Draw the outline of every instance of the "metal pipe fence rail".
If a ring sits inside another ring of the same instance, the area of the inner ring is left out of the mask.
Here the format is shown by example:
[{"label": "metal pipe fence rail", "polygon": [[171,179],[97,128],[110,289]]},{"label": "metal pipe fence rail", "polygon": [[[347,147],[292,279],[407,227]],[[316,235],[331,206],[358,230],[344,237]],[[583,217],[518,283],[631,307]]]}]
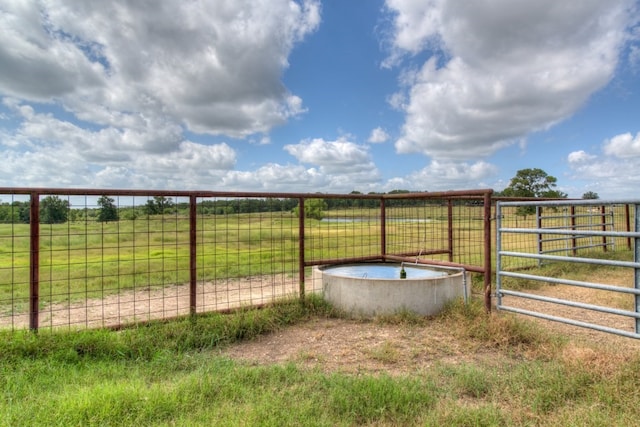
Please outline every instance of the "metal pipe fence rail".
[{"label": "metal pipe fence rail", "polygon": [[[497,309],[634,338],[640,338],[640,231],[639,201],[546,201],[542,202],[498,202],[496,207],[497,229],[496,252],[496,305]],[[581,218],[591,219],[594,208],[603,219],[595,224],[581,224],[575,222]],[[541,251],[541,240],[548,242],[560,242],[562,247]],[[586,245],[575,243],[588,238],[598,239],[597,245]],[[543,210],[550,213],[545,219],[546,227],[541,227],[540,212]],[[572,213],[568,223],[565,216],[557,214],[567,209]],[[526,214],[537,210],[538,216],[526,219]],[[630,223],[630,206],[633,207],[633,230]],[[580,263],[584,268],[579,270],[574,267]],[[578,277],[566,277],[578,272]],[[623,219],[613,221],[614,216]]]},{"label": "metal pipe fence rail", "polygon": [[310,272],[314,265],[374,260],[391,261],[399,260],[432,264],[459,266],[484,276],[485,305],[490,308],[491,269],[491,190],[366,195],[358,194],[239,193],[233,192],[0,188],[0,328],[18,329],[116,327],[129,324],[267,304],[286,297],[304,298],[306,293],[321,291],[322,284],[313,282]]}]

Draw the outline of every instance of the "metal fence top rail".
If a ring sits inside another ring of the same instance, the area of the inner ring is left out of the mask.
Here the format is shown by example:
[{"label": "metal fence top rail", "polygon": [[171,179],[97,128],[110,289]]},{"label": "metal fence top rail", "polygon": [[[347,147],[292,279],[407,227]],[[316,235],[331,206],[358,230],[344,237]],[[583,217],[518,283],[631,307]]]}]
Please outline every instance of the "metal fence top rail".
[{"label": "metal fence top rail", "polygon": [[291,193],[269,192],[250,192],[183,190],[145,190],[121,189],[44,188],[0,187],[0,194],[16,194],[27,195],[32,194],[61,195],[100,196],[104,195],[117,196],[138,196],[142,197],[157,196],[187,197],[192,196],[203,198],[213,198],[217,197],[224,198],[305,198],[309,199],[316,198],[373,199],[393,199],[426,198],[434,199],[443,198],[480,198],[493,193],[493,189],[462,190],[439,192],[418,192],[382,194],[343,194],[321,193]]},{"label": "metal fence top rail", "polygon": [[564,206],[568,205],[587,206],[617,205],[640,204],[640,199],[632,200],[627,199],[621,200],[602,200],[598,199],[592,200],[574,200],[564,199],[550,200],[546,199],[539,201],[534,201],[530,200],[524,201],[498,201],[499,206]]}]

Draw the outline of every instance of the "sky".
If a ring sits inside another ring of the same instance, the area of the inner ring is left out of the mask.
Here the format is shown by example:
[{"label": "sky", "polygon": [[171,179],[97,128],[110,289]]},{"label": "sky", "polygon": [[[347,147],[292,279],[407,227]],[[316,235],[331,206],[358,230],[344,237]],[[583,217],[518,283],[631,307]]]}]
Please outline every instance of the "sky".
[{"label": "sky", "polygon": [[347,193],[351,192],[438,191],[489,188],[501,192],[520,169],[539,168],[557,179],[557,189],[575,198],[594,191],[603,199],[637,199],[640,180],[640,3],[630,0],[472,0],[171,0],[1,0],[0,11],[0,187],[25,187]]}]

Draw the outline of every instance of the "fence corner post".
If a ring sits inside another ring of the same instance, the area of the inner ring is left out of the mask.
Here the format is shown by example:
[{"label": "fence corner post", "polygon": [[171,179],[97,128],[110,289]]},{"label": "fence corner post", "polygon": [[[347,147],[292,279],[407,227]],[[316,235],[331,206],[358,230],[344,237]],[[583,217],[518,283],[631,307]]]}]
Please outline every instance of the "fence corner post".
[{"label": "fence corner post", "polygon": [[29,328],[33,331],[37,331],[39,326],[39,253],[40,237],[39,197],[39,193],[33,191],[30,196],[30,210],[29,214],[30,228],[30,262],[29,266],[30,270],[29,307]]},{"label": "fence corner post", "polygon": [[491,243],[492,237],[491,212],[492,212],[492,189],[484,194],[484,275],[484,295],[485,309],[487,313],[491,313],[491,287],[492,265],[492,247]]}]

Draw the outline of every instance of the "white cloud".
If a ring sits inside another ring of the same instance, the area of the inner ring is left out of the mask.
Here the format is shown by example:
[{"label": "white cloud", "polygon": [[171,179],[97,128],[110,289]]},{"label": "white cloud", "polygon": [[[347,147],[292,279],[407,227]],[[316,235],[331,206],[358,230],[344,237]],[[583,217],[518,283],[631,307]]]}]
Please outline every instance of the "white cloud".
[{"label": "white cloud", "polygon": [[305,140],[295,145],[286,145],[283,149],[303,163],[318,165],[323,172],[329,174],[354,174],[364,172],[369,175],[378,173],[366,146],[359,145],[342,138],[335,141],[326,141],[320,138],[309,140]]},{"label": "white cloud", "polygon": [[199,144],[183,139],[180,128],[172,124],[156,123],[152,130],[145,132],[131,128],[121,129],[110,127],[93,130],[79,127],[73,123],[56,119],[52,114],[36,113],[31,106],[7,102],[22,120],[20,127],[9,137],[3,139],[5,148],[3,155],[10,160],[0,175],[0,182],[10,183],[18,177],[22,186],[86,186],[131,187],[164,188],[178,182],[180,187],[198,185],[198,178],[206,182],[208,177],[216,176],[233,168],[236,161],[236,153],[227,143],[209,145]]},{"label": "white cloud", "polygon": [[602,199],[637,199],[636,195],[627,190],[631,188],[637,188],[640,184],[640,176],[637,172],[640,168],[640,133],[633,137],[631,133],[625,133],[613,137],[604,141],[601,147],[602,153],[598,155],[590,154],[580,151],[569,153],[568,162],[571,171],[569,178],[580,187],[598,193]]},{"label": "white cloud", "polygon": [[572,152],[568,155],[567,159],[570,164],[575,164],[589,161],[594,159],[598,157],[597,156],[589,154],[583,150],[579,150],[579,151]]},{"label": "white cloud", "polygon": [[613,76],[623,44],[626,40],[632,2],[625,0],[606,2],[595,0],[579,2],[491,0],[468,2],[454,1],[388,0],[386,4],[394,17],[394,31],[388,64],[400,64],[404,55],[424,52],[431,56],[417,73],[404,75],[405,95],[394,95],[395,101],[406,97],[402,108],[406,115],[402,135],[395,143],[400,153],[421,152],[434,158],[463,160],[486,156],[534,131],[545,129],[575,113],[593,93],[608,83]]},{"label": "white cloud", "polygon": [[284,192],[307,192],[314,188],[326,188],[330,183],[329,177],[320,173],[314,168],[306,168],[301,165],[289,165],[267,164],[254,171],[232,171],[228,173],[222,178],[221,185],[230,190],[246,191],[248,189],[255,191]]},{"label": "white cloud", "polygon": [[25,101],[58,102],[80,119],[100,125],[120,128],[142,126],[145,130],[154,129],[157,123],[170,123],[199,133],[222,134],[239,137],[266,131],[305,111],[300,98],[288,92],[281,81],[282,74],[288,65],[288,56],[294,45],[319,26],[320,6],[316,0],[261,0],[230,2],[199,2],[159,3],[114,1],[98,2],[48,0],[43,2],[21,1],[5,3],[0,18],[0,93]]},{"label": "white cloud", "polygon": [[621,134],[613,137],[609,140],[605,141],[603,148],[603,152],[608,155],[617,157],[618,158],[640,158],[640,131],[635,137],[630,133]]},{"label": "white cloud", "polygon": [[123,0],[88,2],[80,0],[6,1],[0,7],[0,94],[5,110],[0,134],[4,157],[12,162],[0,172],[0,183],[24,186],[87,186],[135,188],[201,188],[220,184],[236,163],[236,152],[226,143],[209,144],[190,141],[187,132],[245,138],[260,144],[268,144],[270,129],[306,112],[302,99],[284,86],[282,76],[288,65],[288,57],[294,46],[319,27],[320,21],[320,4],[318,0],[258,0],[226,2],[131,2]]},{"label": "white cloud", "polygon": [[441,15],[445,0],[437,0],[418,1],[414,0],[386,0],[386,6],[394,15],[394,33],[391,43],[393,47],[390,57],[383,62],[383,66],[389,67],[397,64],[402,56],[407,52],[414,55],[438,41],[436,36],[443,21]]},{"label": "white cloud", "polygon": [[483,161],[479,161],[474,163],[460,162],[445,162],[433,160],[427,166],[404,177],[400,178],[396,178],[388,182],[386,186],[387,190],[398,189],[406,189],[424,191],[444,191],[464,188],[468,189],[477,188],[489,188],[493,187],[489,183],[497,173],[497,168],[493,165]]},{"label": "white cloud", "polygon": [[368,142],[373,143],[382,143],[386,142],[389,138],[389,136],[387,132],[382,128],[381,127],[377,127],[371,131],[371,133],[368,139]]}]

